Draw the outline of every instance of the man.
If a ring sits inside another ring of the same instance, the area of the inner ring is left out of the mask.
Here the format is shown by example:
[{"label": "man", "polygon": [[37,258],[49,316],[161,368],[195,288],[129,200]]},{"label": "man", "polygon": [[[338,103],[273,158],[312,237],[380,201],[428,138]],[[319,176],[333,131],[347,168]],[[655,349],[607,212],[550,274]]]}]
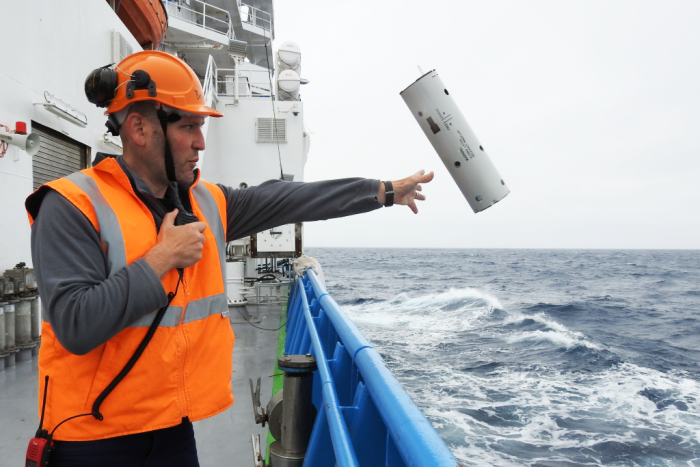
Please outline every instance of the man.
[{"label": "man", "polygon": [[[370,211],[389,203],[385,182],[361,179],[334,180],[307,184],[274,180],[243,191],[198,180],[198,152],[206,147],[201,129],[207,116],[223,116],[204,104],[200,82],[185,62],[165,53],[150,51],[127,56],[115,69],[97,69],[85,83],[89,100],[105,106],[114,132],[120,132],[125,154],[115,158],[98,154],[93,167],[40,187],[26,202],[32,224],[32,255],[44,307],[43,340],[39,362],[42,401],[45,375],[50,377],[46,404],[45,427],[54,433],[55,446],[50,465],[198,466],[192,422],[218,414],[233,403],[230,385],[233,334],[228,320],[225,284],[225,243],[278,225],[338,217]],[[422,172],[393,183],[393,203],[407,205],[416,213],[415,199],[424,200],[420,185],[433,179]],[[151,326],[159,308],[161,320]]]}]

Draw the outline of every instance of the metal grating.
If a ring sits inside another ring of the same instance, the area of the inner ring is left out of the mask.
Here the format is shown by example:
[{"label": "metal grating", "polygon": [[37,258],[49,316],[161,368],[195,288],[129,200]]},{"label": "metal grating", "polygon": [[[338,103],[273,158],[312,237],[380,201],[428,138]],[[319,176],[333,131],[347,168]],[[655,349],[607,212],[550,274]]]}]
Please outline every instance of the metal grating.
[{"label": "metal grating", "polygon": [[38,153],[32,158],[33,174],[33,189],[35,190],[44,183],[60,178],[87,167],[88,151],[86,146],[62,134],[32,121],[32,131],[38,134],[42,138]]},{"label": "metal grating", "polygon": [[133,53],[133,50],[126,40],[118,31],[114,30],[112,33],[112,63],[119,63],[125,58]]},{"label": "metal grating", "polygon": [[286,135],[286,119],[282,118],[275,119],[271,118],[257,118],[256,133],[256,142],[261,143],[287,142]]},{"label": "metal grating", "polygon": [[234,39],[230,39],[229,42],[228,53],[231,55],[237,56],[245,58],[246,56],[247,42]]}]

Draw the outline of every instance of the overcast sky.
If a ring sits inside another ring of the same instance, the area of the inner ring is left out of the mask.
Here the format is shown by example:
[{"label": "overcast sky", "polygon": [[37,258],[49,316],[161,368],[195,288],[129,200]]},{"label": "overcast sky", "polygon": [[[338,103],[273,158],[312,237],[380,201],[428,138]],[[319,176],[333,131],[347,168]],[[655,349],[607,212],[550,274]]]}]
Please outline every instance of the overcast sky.
[{"label": "overcast sky", "polygon": [[[435,180],[423,188],[428,200],[420,204],[418,216],[400,206],[346,219],[306,224],[306,246],[510,248],[700,248],[700,1],[468,1],[462,0],[347,2],[277,0],[275,4],[277,44],[294,39],[302,48],[302,76],[312,82],[302,88],[306,124],[312,132],[311,149],[305,172],[306,181],[353,176],[396,180],[421,169],[436,171]],[[474,214],[398,94],[420,76],[417,66],[426,71],[436,69],[512,192],[500,203],[479,214]]]}]

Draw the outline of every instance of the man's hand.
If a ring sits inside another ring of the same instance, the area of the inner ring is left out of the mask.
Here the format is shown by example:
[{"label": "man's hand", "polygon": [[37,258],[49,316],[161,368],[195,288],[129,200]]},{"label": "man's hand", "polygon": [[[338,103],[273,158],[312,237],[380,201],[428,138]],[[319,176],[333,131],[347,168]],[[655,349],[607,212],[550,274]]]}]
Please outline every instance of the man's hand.
[{"label": "man's hand", "polygon": [[[426,196],[419,192],[422,191],[421,183],[428,183],[435,177],[433,172],[426,174],[424,170],[420,170],[412,176],[392,182],[394,194],[394,204],[405,205],[409,206],[412,211],[417,214],[418,210],[414,200],[425,200]],[[386,198],[385,193],[386,189],[383,183],[380,183],[377,199],[380,204],[384,205]]]},{"label": "man's hand", "polygon": [[178,210],[176,209],[164,216],[160,231],[158,235],[157,242],[143,257],[161,279],[171,270],[175,268],[185,268],[193,265],[201,259],[205,240],[203,233],[206,229],[206,224],[202,222],[194,222],[186,225],[178,226],[174,225]]}]

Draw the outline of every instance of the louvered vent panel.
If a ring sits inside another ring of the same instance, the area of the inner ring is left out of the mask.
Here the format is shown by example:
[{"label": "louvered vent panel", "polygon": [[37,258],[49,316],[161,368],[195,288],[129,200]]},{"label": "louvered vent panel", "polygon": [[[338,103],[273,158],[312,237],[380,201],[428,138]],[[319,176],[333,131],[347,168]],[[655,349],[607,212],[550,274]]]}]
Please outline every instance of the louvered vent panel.
[{"label": "louvered vent panel", "polygon": [[32,158],[33,170],[33,186],[35,190],[44,183],[60,178],[87,167],[87,149],[84,145],[48,128],[32,122],[32,132],[36,132],[42,139],[38,153]]},{"label": "louvered vent panel", "polygon": [[261,143],[273,143],[278,142],[282,143],[287,142],[286,137],[286,119],[258,118],[257,121],[257,129],[256,142]]},{"label": "louvered vent panel", "polygon": [[228,54],[234,55],[242,57],[246,57],[247,42],[234,39],[230,39],[229,41]]},{"label": "louvered vent panel", "polygon": [[125,58],[133,53],[133,50],[124,37],[117,31],[112,31],[112,62],[117,63],[121,62]]}]

